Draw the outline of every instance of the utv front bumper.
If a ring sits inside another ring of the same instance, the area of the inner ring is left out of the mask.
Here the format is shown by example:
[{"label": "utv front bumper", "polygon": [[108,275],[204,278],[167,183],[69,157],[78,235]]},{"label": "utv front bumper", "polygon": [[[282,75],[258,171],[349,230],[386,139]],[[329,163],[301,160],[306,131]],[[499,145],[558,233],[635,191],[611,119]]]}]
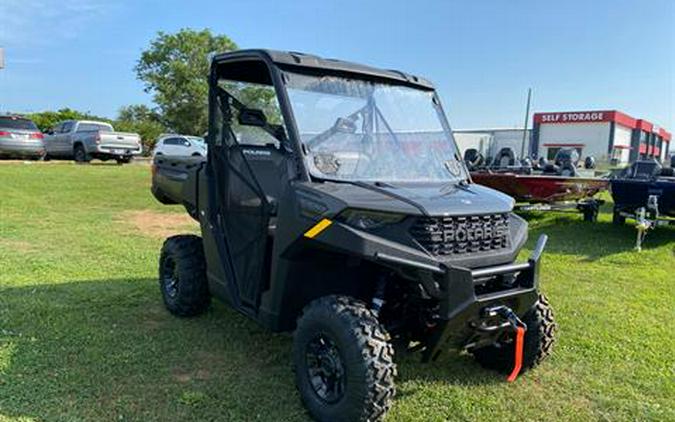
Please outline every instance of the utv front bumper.
[{"label": "utv front bumper", "polygon": [[[376,253],[376,259],[390,265],[403,266],[418,269],[421,283],[429,296],[439,300],[440,305],[439,316],[435,326],[429,333],[424,345],[423,360],[435,360],[444,349],[471,349],[495,343],[504,332],[512,329],[511,323],[501,316],[487,311],[498,306],[505,306],[521,317],[537,302],[538,296],[539,261],[547,240],[547,235],[541,235],[531,256],[526,262],[475,269],[469,269],[442,264],[438,266],[385,254]],[[502,287],[493,289],[482,287],[495,282]]]},{"label": "utv front bumper", "polygon": [[338,223],[327,229],[321,228],[318,235],[309,231],[305,234],[325,248],[351,253],[358,251],[358,255],[400,273],[403,277],[421,284],[425,294],[437,301],[439,308],[435,320],[423,338],[424,360],[435,359],[444,349],[472,349],[495,343],[498,339],[514,327],[500,315],[490,315],[488,309],[503,306],[513,311],[520,319],[538,301],[539,262],[548,237],[544,234],[539,238],[531,257],[525,262],[505,264],[471,269],[438,261],[421,252],[342,224]]}]

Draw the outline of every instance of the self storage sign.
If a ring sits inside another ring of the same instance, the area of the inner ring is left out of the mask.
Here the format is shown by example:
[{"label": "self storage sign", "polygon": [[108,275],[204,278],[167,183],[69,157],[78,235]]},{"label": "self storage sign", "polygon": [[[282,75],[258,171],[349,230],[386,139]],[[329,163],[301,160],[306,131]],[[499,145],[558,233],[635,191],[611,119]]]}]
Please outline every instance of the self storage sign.
[{"label": "self storage sign", "polygon": [[548,113],[543,113],[538,115],[539,119],[538,120],[539,123],[572,123],[595,122],[601,122],[610,121],[611,117],[608,112],[599,112],[595,111],[593,112],[570,112]]}]

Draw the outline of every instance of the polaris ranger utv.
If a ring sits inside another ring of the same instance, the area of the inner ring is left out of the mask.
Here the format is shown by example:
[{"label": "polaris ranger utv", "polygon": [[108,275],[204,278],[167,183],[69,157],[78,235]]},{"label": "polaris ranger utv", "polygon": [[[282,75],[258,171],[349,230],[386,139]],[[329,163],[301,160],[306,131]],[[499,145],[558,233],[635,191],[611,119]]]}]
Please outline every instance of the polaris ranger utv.
[{"label": "polaris ranger utv", "polygon": [[159,283],[166,308],[179,317],[203,313],[213,295],[272,331],[295,331],[292,357],[297,387],[310,415],[319,420],[379,420],[387,413],[394,395],[394,351],[419,351],[423,361],[433,361],[445,350],[469,351],[483,365],[511,375],[509,379],[536,365],[550,353],[555,325],[547,300],[538,292],[539,262],[547,237],[541,236],[528,262],[514,262],[527,237],[527,222],[512,213],[512,198],[473,183],[462,161],[438,97],[429,81],[412,75],[303,54],[257,50],[244,50],[214,56],[210,73],[208,157],[154,158],[152,192],[164,204],[180,204],[201,224],[201,237],[183,234],[165,240],[159,263]]}]

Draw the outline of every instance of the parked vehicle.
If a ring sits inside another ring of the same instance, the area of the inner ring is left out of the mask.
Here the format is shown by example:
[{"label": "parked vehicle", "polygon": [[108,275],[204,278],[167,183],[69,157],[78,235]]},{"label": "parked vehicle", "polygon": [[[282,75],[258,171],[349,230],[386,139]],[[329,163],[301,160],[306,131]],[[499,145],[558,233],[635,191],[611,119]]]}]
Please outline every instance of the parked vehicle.
[{"label": "parked vehicle", "polygon": [[596,194],[607,189],[609,180],[600,178],[587,178],[575,176],[561,176],[538,173],[523,173],[513,170],[506,172],[495,172],[488,170],[471,171],[471,176],[474,182],[500,191],[514,198],[517,204],[517,208],[524,211],[565,211],[582,212],[585,221],[593,222],[597,220],[600,206],[605,202],[601,199],[593,198]]},{"label": "parked vehicle", "polygon": [[171,134],[164,134],[159,137],[156,143],[153,153],[153,157],[157,155],[174,156],[206,156],[207,148],[203,138],[194,136]]},{"label": "parked vehicle", "polygon": [[[154,156],[152,192],[163,204],[181,204],[201,225],[201,236],[177,235],[165,240],[159,259],[159,284],[166,309],[179,316],[191,316],[205,311],[213,295],[272,331],[295,331],[292,358],[299,395],[313,417],[320,420],[380,420],[389,409],[395,392],[394,346],[401,352],[422,351],[422,360],[433,361],[447,349],[468,350],[484,366],[507,373],[512,382],[519,372],[534,367],[551,352],[555,325],[550,307],[539,289],[540,259],[547,237],[540,237],[528,262],[514,262],[527,237],[527,222],[513,213],[513,200],[504,194],[472,183],[461,160],[439,100],[430,82],[412,75],[302,54],[257,50],[242,50],[215,56],[211,62],[208,158]],[[253,91],[270,95],[243,96]]]},{"label": "parked vehicle", "polygon": [[636,161],[629,167],[625,169],[616,177],[611,180],[610,189],[614,201],[613,218],[613,224],[623,225],[628,217],[635,220],[638,233],[636,241],[636,249],[640,250],[648,230],[656,228],[660,224],[675,224],[675,169],[671,167],[662,167],[660,163],[653,159]]},{"label": "parked vehicle", "polygon": [[43,140],[43,135],[33,121],[27,118],[15,115],[0,115],[0,156],[4,157],[35,158],[40,158],[44,156],[45,150]]},{"label": "parked vehicle", "polygon": [[115,132],[113,127],[109,123],[93,121],[75,120],[62,121],[47,132],[44,140],[47,158],[64,158],[73,159],[77,162],[83,163],[88,162],[95,158],[105,161],[113,159],[120,163],[128,163],[133,157],[142,154],[141,137],[135,133]]},{"label": "parked vehicle", "polygon": [[596,222],[600,207],[605,201],[594,197],[598,193],[607,189],[609,184],[608,179],[596,177],[591,173],[595,163],[592,157],[587,157],[584,170],[576,168],[579,164],[579,155],[575,149],[562,149],[556,154],[554,162],[549,162],[543,156],[534,162],[528,157],[516,164],[513,152],[504,147],[499,156],[501,159],[488,166],[480,153],[475,149],[466,149],[463,160],[471,172],[471,177],[474,182],[502,192],[512,197],[516,202],[516,209],[524,211],[563,211],[582,212],[585,221]]}]

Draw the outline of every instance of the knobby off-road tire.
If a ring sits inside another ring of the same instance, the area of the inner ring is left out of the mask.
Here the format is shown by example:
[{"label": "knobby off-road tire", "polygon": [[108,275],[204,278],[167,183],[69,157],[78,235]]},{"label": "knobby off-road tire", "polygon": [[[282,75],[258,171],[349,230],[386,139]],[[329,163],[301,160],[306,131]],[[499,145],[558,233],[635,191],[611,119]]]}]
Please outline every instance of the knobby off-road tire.
[{"label": "knobby off-road tire", "polygon": [[159,267],[159,284],[165,306],[172,314],[183,317],[195,316],[202,313],[209,307],[210,299],[202,241],[200,237],[192,235],[178,235],[168,238],[164,243],[160,254]]},{"label": "knobby off-road tire", "polygon": [[[297,386],[304,404],[313,418],[320,421],[380,421],[390,408],[395,392],[394,379],[396,375],[396,368],[393,358],[394,352],[387,333],[374,315],[363,302],[344,296],[327,296],[313,301],[305,307],[299,319],[294,337],[293,354],[293,367]],[[336,368],[337,376],[322,376]],[[340,385],[343,387],[322,389],[322,385]],[[325,379],[342,381],[324,383]]]},{"label": "knobby off-road tire", "polygon": [[[537,302],[522,319],[527,325],[523,348],[523,357],[521,373],[533,368],[550,355],[555,339],[555,333],[557,326],[554,320],[553,312],[546,297],[540,294]],[[508,343],[503,343],[499,346],[489,346],[478,349],[473,352],[476,359],[482,366],[503,373],[508,373],[512,371],[514,364],[515,345],[512,341]]]}]

